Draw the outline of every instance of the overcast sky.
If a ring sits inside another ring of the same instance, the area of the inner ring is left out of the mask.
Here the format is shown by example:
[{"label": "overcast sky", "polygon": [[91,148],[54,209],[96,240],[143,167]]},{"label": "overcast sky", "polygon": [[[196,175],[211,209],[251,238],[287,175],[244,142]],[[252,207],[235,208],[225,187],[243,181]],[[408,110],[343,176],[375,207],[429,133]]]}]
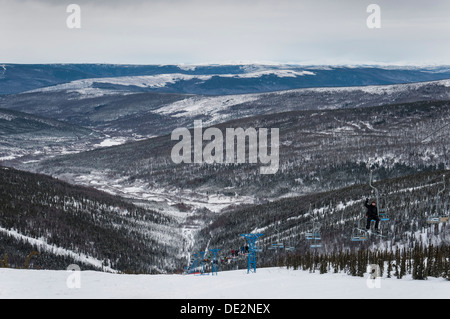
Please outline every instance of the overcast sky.
[{"label": "overcast sky", "polygon": [[[175,64],[276,62],[281,63],[322,64],[360,64],[364,63],[405,64],[450,64],[450,0],[271,0],[68,0],[0,0],[0,63],[120,63],[143,64]],[[71,2],[81,6],[81,29],[69,29],[66,24],[67,17],[66,8]],[[378,4],[381,9],[381,29],[368,29],[366,22],[370,14],[365,11],[370,3]]]}]

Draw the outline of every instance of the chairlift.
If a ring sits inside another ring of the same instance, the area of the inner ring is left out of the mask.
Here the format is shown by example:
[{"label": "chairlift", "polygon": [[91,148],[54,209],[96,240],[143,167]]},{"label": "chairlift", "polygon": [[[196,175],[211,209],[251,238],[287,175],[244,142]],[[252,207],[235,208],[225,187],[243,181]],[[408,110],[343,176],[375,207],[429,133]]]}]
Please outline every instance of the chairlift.
[{"label": "chairlift", "polygon": [[312,230],[305,233],[305,238],[308,240],[321,240],[321,233],[320,235],[321,224],[317,222],[312,222]]},{"label": "chairlift", "polygon": [[430,217],[427,219],[427,223],[430,224],[437,224],[441,223],[441,217]]},{"label": "chairlift", "polygon": [[280,249],[284,248],[284,244],[282,243],[274,243],[268,248],[272,250],[276,249]]},{"label": "chairlift", "polygon": [[[284,247],[283,241],[282,243],[279,238],[279,233],[277,225],[277,222],[274,221],[274,233],[278,233],[277,234],[276,242],[271,244],[268,249],[270,250],[283,249]],[[271,237],[271,241],[272,243],[272,239]]]},{"label": "chairlift", "polygon": [[312,231],[306,232],[305,235],[306,240],[311,241],[310,248],[321,248],[322,246],[322,244],[318,241],[321,241],[321,233],[320,235],[321,224],[316,222],[312,222]]},{"label": "chairlift", "polygon": [[442,204],[441,199],[441,194],[445,192],[446,187],[445,180],[445,174],[443,177],[443,187],[442,189],[438,191],[438,193],[436,197],[436,201],[435,205],[436,209],[436,213],[428,218],[427,221],[428,224],[435,224],[444,223],[449,221],[449,214],[445,214],[444,210],[445,210]]},{"label": "chairlift", "polygon": [[367,233],[358,228],[354,228],[352,232],[352,234],[351,241],[358,242],[362,242],[367,240],[368,238],[368,237]]},{"label": "chairlift", "polygon": [[305,238],[308,240],[321,240],[321,236],[320,233],[314,232],[315,233],[311,232],[309,232],[305,234]]},{"label": "chairlift", "polygon": [[358,226],[353,228],[351,237],[351,241],[358,242],[362,242],[367,240],[368,239],[368,235],[367,232],[362,230],[360,226],[360,221],[362,220],[358,220]]},{"label": "chairlift", "polygon": [[291,243],[291,238],[289,238],[289,243],[285,248],[286,251],[294,251],[295,249],[295,248]]},{"label": "chairlift", "polygon": [[321,248],[322,246],[321,242],[320,244],[320,239],[317,239],[317,238],[310,244],[310,248]]},{"label": "chairlift", "polygon": [[386,208],[383,208],[379,199],[379,190],[372,184],[373,178],[372,169],[370,172],[370,176],[369,183],[370,187],[375,190],[376,198],[376,203],[378,211],[378,216],[379,214],[380,221],[389,221],[390,219],[387,212]]},{"label": "chairlift", "polygon": [[278,244],[276,243],[272,243],[272,239],[271,237],[271,242],[268,248],[270,250],[274,250],[278,249]]}]

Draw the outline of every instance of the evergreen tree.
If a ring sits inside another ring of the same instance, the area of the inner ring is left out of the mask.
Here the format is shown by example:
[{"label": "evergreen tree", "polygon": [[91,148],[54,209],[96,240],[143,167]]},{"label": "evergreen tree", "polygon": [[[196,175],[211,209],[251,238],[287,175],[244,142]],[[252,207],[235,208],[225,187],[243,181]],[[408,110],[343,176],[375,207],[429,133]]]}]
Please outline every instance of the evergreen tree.
[{"label": "evergreen tree", "polygon": [[425,262],[424,251],[421,245],[420,245],[414,249],[413,258],[413,279],[418,280],[424,280],[427,278],[426,273],[426,267]]}]

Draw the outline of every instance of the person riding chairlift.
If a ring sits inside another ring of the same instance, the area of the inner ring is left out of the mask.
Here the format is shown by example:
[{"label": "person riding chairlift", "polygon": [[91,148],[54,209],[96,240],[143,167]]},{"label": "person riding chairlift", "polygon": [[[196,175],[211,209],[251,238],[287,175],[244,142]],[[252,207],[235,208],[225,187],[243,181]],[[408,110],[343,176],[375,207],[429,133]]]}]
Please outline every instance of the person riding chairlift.
[{"label": "person riding chairlift", "polygon": [[380,219],[378,215],[378,210],[376,205],[376,201],[372,201],[371,205],[368,204],[369,200],[367,199],[366,198],[365,206],[367,209],[367,211],[366,215],[367,219],[366,230],[368,231],[370,230],[371,222],[373,219],[376,223],[375,224],[375,232],[378,233],[379,233],[379,228],[378,230]]}]

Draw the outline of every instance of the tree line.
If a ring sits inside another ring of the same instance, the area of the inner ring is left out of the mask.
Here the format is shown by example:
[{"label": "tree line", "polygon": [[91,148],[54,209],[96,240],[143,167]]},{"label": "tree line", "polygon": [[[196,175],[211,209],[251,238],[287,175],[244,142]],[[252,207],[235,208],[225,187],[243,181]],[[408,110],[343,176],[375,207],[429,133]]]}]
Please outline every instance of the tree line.
[{"label": "tree line", "polygon": [[275,264],[279,266],[285,266],[290,269],[323,273],[339,273],[343,272],[353,276],[363,277],[367,270],[369,265],[376,265],[379,272],[379,277],[394,278],[401,279],[407,275],[411,275],[414,280],[426,280],[428,277],[445,278],[450,281],[450,246],[446,245],[436,246],[430,246],[418,245],[413,248],[376,250],[362,249],[355,251],[348,250],[344,251],[341,250],[328,253],[320,253],[313,251],[308,251],[304,254],[291,253],[280,255]]}]

